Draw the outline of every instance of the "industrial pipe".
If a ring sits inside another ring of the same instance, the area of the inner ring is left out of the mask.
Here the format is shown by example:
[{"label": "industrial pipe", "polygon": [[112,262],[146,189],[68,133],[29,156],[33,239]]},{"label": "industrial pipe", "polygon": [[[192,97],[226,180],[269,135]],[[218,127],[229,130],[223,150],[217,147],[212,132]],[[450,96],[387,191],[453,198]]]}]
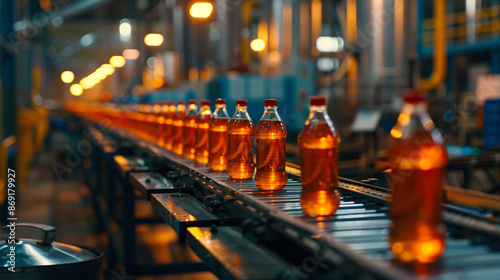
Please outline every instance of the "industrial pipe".
[{"label": "industrial pipe", "polygon": [[420,83],[420,88],[424,90],[431,90],[436,88],[443,83],[445,78],[447,69],[446,52],[446,42],[447,38],[446,29],[446,0],[434,0],[434,50],[433,65],[434,71],[428,79],[422,79]]}]

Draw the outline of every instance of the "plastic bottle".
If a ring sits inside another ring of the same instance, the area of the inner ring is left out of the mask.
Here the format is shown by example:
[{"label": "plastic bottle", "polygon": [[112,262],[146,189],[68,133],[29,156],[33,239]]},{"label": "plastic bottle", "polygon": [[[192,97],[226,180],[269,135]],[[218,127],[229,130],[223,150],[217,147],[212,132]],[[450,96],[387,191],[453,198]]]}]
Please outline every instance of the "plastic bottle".
[{"label": "plastic bottle", "polygon": [[196,126],[197,124],[196,133],[195,156],[195,162],[202,164],[208,164],[209,152],[209,131],[211,116],[210,101],[204,99],[201,103],[201,107],[196,119]]},{"label": "plastic bottle", "polygon": [[177,103],[177,110],[173,118],[173,132],[172,130],[173,136],[172,142],[173,144],[173,151],[175,154],[182,155],[183,147],[183,128],[184,118],[186,111],[185,102],[181,101]]},{"label": "plastic bottle", "polygon": [[168,110],[165,116],[164,135],[164,147],[168,150],[172,150],[173,144],[173,122],[174,116],[176,112],[176,108],[174,102],[167,102]]},{"label": "plastic bottle", "polygon": [[226,109],[226,100],[222,99],[216,99],[216,108],[214,112],[210,121],[210,134],[209,157],[209,168],[214,171],[225,171],[227,167],[228,134],[227,129],[229,120],[229,116]]},{"label": "plastic bottle", "polygon": [[183,135],[184,138],[182,152],[183,157],[190,159],[194,159],[195,157],[196,124],[197,108],[197,104],[196,100],[188,100],[188,109],[184,118]]},{"label": "plastic bottle", "polygon": [[404,95],[405,102],[396,124],[391,131],[391,135],[394,139],[394,144],[388,152],[388,156],[392,166],[390,183],[393,189],[391,210],[392,224],[389,237],[392,251],[397,260],[404,262],[431,263],[437,260],[445,250],[445,227],[442,220],[443,178],[448,159],[447,153],[443,138],[428,115],[425,95],[419,92],[411,90]]},{"label": "plastic bottle", "polygon": [[279,190],[285,187],[288,178],[285,171],[286,163],[286,138],[287,132],[284,124],[277,111],[277,100],[273,99],[266,99],[264,102],[264,113],[257,126],[256,133],[256,163],[255,183],[260,190]]},{"label": "plastic bottle", "polygon": [[254,143],[255,127],[247,111],[247,101],[239,99],[236,102],[236,110],[228,125],[228,157],[227,172],[230,178],[241,180],[250,179],[254,176],[255,169],[253,152],[254,148]]},{"label": "plastic bottle", "polygon": [[159,107],[157,104],[153,105],[148,104],[145,108],[146,108],[146,120],[145,125],[144,123],[146,129],[145,133],[145,137],[144,140],[151,142],[155,142],[156,138],[155,136],[157,132],[156,126],[157,128],[156,116],[158,111],[157,111]]},{"label": "plastic bottle", "polygon": [[340,142],[340,138],[334,126],[327,113],[326,100],[324,97],[312,97],[310,100],[310,111],[309,116],[299,135],[298,140],[300,151],[301,179],[302,183],[301,205],[304,212],[312,216],[328,216],[333,215],[340,205],[340,194],[337,187],[338,167],[338,151]]},{"label": "plastic bottle", "polygon": [[161,102],[156,104],[155,104],[154,108],[155,116],[155,134],[153,135],[154,139],[154,143],[161,147],[163,147],[164,143],[164,131],[165,115],[168,111],[168,106],[164,103],[166,102]]}]

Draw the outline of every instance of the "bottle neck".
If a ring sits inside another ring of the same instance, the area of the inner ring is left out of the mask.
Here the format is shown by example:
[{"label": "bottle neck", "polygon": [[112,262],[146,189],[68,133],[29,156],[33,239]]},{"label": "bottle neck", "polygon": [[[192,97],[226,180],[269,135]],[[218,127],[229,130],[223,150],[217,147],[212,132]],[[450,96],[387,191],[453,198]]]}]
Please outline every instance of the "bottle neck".
[{"label": "bottle neck", "polygon": [[310,120],[316,118],[323,119],[328,118],[327,109],[326,105],[316,106],[318,105],[311,105],[310,108],[309,115],[308,119]]},{"label": "bottle neck", "polygon": [[205,105],[201,106],[200,110],[200,114],[210,115],[211,114],[210,107],[208,105]]},{"label": "bottle neck", "polygon": [[185,105],[178,105],[177,108],[177,112],[185,112],[186,110],[186,109]]},{"label": "bottle neck", "polygon": [[261,119],[262,120],[277,120],[281,121],[281,119],[277,111],[277,106],[268,106],[264,107],[264,113]]},{"label": "bottle neck", "polygon": [[176,112],[176,108],[175,105],[171,105],[169,108],[169,113],[175,113]]},{"label": "bottle neck", "polygon": [[402,109],[397,121],[395,125],[391,130],[391,136],[396,139],[412,139],[415,135],[417,133],[427,132],[435,143],[444,143],[444,140],[438,130],[436,129],[434,124],[428,113],[427,108],[426,102],[419,102],[417,103],[405,103]]},{"label": "bottle neck", "polygon": [[235,114],[233,116],[234,119],[250,119],[250,118],[247,111],[247,106],[241,106],[237,105],[236,108]]},{"label": "bottle neck", "polygon": [[406,114],[410,115],[413,113],[421,114],[426,113],[427,113],[427,106],[426,102],[419,102],[415,103],[404,103],[403,110],[402,108],[402,113],[406,113]]},{"label": "bottle neck", "polygon": [[226,105],[224,104],[216,104],[216,108],[213,115],[215,119],[216,118],[229,118],[229,116],[226,109]]}]

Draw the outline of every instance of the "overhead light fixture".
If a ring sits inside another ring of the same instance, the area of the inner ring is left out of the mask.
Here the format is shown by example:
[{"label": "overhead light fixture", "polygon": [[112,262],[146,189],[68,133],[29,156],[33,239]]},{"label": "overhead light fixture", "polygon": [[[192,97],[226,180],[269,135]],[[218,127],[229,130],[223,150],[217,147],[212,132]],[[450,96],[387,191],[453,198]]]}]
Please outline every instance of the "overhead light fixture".
[{"label": "overhead light fixture", "polygon": [[319,57],[317,61],[317,66],[318,70],[325,72],[329,72],[335,70],[339,67],[339,61],[337,58],[323,57]]},{"label": "overhead light fixture", "polygon": [[122,56],[112,56],[109,61],[112,66],[116,68],[120,68],[124,66],[126,62],[125,58]]},{"label": "overhead light fixture", "polygon": [[96,75],[92,74],[91,74],[86,78],[88,79],[90,88],[97,84],[100,81]]},{"label": "overhead light fixture", "polygon": [[130,41],[131,37],[132,29],[130,22],[128,19],[125,18],[120,21],[119,32],[121,41],[126,42]]},{"label": "overhead light fixture", "polygon": [[85,34],[80,40],[81,45],[84,47],[90,46],[94,41],[95,40],[95,36],[92,34]]},{"label": "overhead light fixture", "polygon": [[62,72],[61,76],[61,80],[65,83],[71,83],[74,79],[74,73],[71,71],[65,71],[63,72]]},{"label": "overhead light fixture", "polygon": [[126,49],[122,52],[122,56],[126,59],[129,60],[133,60],[137,59],[140,55],[140,54],[139,50],[135,49]]},{"label": "overhead light fixture", "polygon": [[213,10],[213,6],[211,3],[207,2],[196,2],[191,6],[190,11],[190,15],[194,18],[203,18],[201,19],[207,18],[210,16]]},{"label": "overhead light fixture", "polygon": [[100,71],[99,72],[100,68],[96,70],[96,71],[92,74],[97,76],[96,77],[100,80],[102,80],[106,78],[107,76],[105,72],[104,71]]},{"label": "overhead light fixture", "polygon": [[104,64],[100,67],[105,71],[106,71],[107,76],[108,75],[112,75],[114,73],[115,69],[111,64]]},{"label": "overhead light fixture", "polygon": [[162,35],[157,33],[150,33],[145,36],[144,41],[147,46],[159,46],[162,44],[164,39]]},{"label": "overhead light fixture", "polygon": [[86,77],[82,79],[79,84],[80,84],[80,86],[84,89],[88,89],[92,87],[93,86],[90,81],[87,77]]},{"label": "overhead light fixture", "polygon": [[63,19],[59,16],[55,16],[52,20],[52,25],[55,27],[60,27],[63,23]]},{"label": "overhead light fixture", "polygon": [[83,88],[78,84],[74,84],[70,87],[70,91],[72,95],[76,96],[80,96],[82,94],[83,90]]},{"label": "overhead light fixture", "polygon": [[108,75],[106,70],[102,68],[98,68],[96,71],[97,73],[101,73],[102,76],[103,74],[106,78]]},{"label": "overhead light fixture", "polygon": [[253,51],[258,52],[263,51],[265,49],[266,45],[264,41],[265,40],[259,39],[255,39],[251,41],[250,46],[250,47]]},{"label": "overhead light fixture", "polygon": [[319,52],[337,52],[343,49],[344,44],[344,40],[343,39],[339,37],[321,36],[317,38],[316,43],[316,47]]},{"label": "overhead light fixture", "polygon": [[155,64],[157,59],[154,57],[149,57],[146,62],[147,66],[151,68],[154,68]]}]

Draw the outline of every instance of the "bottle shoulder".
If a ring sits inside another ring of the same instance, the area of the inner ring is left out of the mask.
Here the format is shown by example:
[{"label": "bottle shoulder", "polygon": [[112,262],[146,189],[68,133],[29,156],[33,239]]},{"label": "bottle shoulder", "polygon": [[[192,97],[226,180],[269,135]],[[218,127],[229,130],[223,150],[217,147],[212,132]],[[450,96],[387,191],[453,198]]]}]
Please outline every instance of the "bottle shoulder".
[{"label": "bottle shoulder", "polygon": [[257,125],[256,130],[257,135],[263,134],[276,133],[280,133],[285,135],[286,137],[287,132],[285,124],[280,120],[263,120],[261,119]]},{"label": "bottle shoulder", "polygon": [[254,123],[250,120],[246,119],[230,119],[228,125],[228,131],[231,132],[243,131],[247,133],[251,133],[254,134],[255,132],[255,127]]}]

